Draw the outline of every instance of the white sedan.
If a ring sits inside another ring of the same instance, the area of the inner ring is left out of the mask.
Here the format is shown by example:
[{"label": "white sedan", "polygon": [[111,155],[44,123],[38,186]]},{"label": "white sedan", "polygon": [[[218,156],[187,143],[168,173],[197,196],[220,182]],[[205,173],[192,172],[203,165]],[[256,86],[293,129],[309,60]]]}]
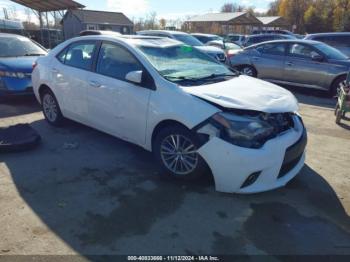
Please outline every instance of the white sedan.
[{"label": "white sedan", "polygon": [[237,75],[224,66],[207,55],[192,47],[171,39],[139,36],[119,36],[100,35],[74,38],[63,43],[51,51],[47,56],[38,59],[32,76],[35,95],[42,106],[45,117],[51,125],[61,125],[66,117],[140,146],[153,152],[165,174],[182,179],[195,179],[207,172],[212,173],[217,191],[232,193],[255,193],[282,187],[299,173],[305,162],[306,131],[298,112],[298,102],[289,91],[272,84],[246,76]]}]

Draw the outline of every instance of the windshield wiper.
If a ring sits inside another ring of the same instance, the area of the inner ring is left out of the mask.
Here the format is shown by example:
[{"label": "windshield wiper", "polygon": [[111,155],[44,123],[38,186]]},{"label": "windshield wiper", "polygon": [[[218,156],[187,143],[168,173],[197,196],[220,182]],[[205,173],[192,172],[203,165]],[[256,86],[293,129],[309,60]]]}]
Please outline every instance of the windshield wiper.
[{"label": "windshield wiper", "polygon": [[42,56],[45,54],[31,53],[27,53],[27,54],[22,55],[24,56]]},{"label": "windshield wiper", "polygon": [[194,78],[190,78],[182,76],[178,76],[164,75],[165,78],[169,80],[185,81],[192,81],[194,82],[198,80],[199,79]]},{"label": "windshield wiper", "polygon": [[203,80],[212,79],[224,77],[233,77],[238,75],[232,74],[211,74],[211,75],[199,78],[196,78],[196,80],[200,80],[198,81]]}]

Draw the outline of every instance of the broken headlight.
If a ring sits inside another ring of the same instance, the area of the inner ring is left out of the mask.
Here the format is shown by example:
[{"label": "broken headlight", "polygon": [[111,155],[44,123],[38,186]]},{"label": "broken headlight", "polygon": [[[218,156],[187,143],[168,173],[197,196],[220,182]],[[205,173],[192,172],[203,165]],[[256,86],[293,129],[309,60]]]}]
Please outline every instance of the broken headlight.
[{"label": "broken headlight", "polygon": [[211,136],[216,136],[228,142],[241,147],[258,149],[262,147],[265,143],[275,135],[275,128],[268,122],[264,120],[257,117],[246,115],[238,115],[231,113],[216,113],[209,121],[210,123],[206,126],[202,127],[199,131],[199,133],[205,133]]}]

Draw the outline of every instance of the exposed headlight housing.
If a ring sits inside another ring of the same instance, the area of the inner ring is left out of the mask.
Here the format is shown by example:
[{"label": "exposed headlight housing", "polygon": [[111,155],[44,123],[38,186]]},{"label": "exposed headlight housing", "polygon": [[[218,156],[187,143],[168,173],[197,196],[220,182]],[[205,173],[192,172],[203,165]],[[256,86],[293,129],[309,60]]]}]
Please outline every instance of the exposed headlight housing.
[{"label": "exposed headlight housing", "polygon": [[18,78],[22,79],[26,77],[26,74],[22,72],[16,72],[4,71],[0,71],[0,77],[7,77]]},{"label": "exposed headlight housing", "polygon": [[282,132],[286,131],[290,128],[294,127],[294,122],[291,114],[287,113],[283,114],[266,114],[262,113],[251,115],[240,115],[232,113],[223,112],[216,114],[209,119],[209,122],[198,130],[199,133],[205,133],[211,136],[216,136],[228,142],[241,147],[257,149],[262,147],[269,140],[275,137]]}]

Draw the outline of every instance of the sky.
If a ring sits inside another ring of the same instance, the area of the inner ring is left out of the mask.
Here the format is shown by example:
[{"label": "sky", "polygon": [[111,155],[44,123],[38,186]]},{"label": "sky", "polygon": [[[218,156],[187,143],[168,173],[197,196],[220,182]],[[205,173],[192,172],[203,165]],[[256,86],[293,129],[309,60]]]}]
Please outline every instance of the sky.
[{"label": "sky", "polygon": [[[156,12],[158,18],[173,19],[182,18],[189,16],[211,12],[218,12],[223,4],[233,2],[242,5],[254,7],[256,11],[262,12],[267,10],[269,3],[273,0],[75,0],[78,2],[86,6],[87,9],[107,11],[119,11],[125,13],[130,18],[144,17],[151,12]],[[5,7],[11,10],[15,9],[18,18],[24,20],[26,15],[22,7],[8,0],[0,0],[0,18],[3,18],[2,8]],[[36,19],[34,15],[32,19]]]}]

